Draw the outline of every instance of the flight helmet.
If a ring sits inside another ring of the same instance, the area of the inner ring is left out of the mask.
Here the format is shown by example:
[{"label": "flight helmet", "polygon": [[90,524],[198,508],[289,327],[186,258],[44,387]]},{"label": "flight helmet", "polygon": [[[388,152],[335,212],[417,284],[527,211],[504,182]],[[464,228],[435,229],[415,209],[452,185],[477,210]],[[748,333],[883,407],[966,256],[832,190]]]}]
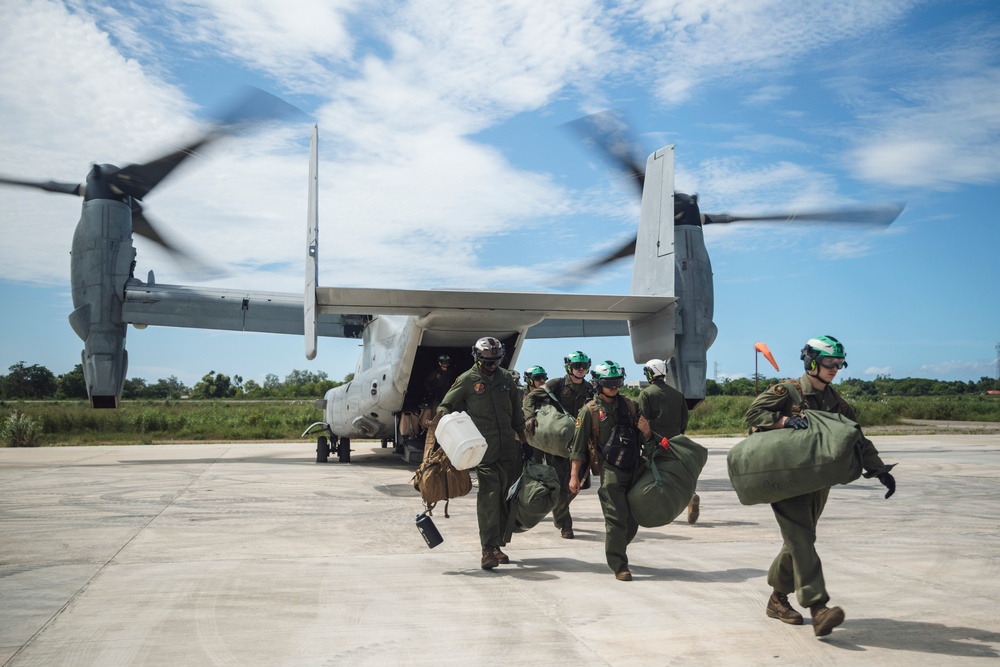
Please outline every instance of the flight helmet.
[{"label": "flight helmet", "polygon": [[595,384],[600,387],[615,388],[619,388],[624,385],[625,371],[619,364],[612,361],[607,360],[596,365],[591,372],[591,375]]},{"label": "flight helmet", "polygon": [[647,381],[651,382],[658,377],[665,377],[667,374],[667,366],[665,361],[661,359],[650,359],[644,366],[643,371]]},{"label": "flight helmet", "polygon": [[583,351],[574,351],[566,356],[564,359],[565,370],[567,374],[571,373],[573,365],[583,365],[585,369],[589,369],[591,365],[591,360]]},{"label": "flight helmet", "polygon": [[472,348],[472,355],[477,362],[487,362],[491,361],[499,364],[505,354],[505,349],[503,345],[497,338],[491,337],[485,337],[478,340]]},{"label": "flight helmet", "polygon": [[531,366],[524,373],[524,378],[526,383],[530,383],[536,380],[544,381],[548,379],[547,373],[543,367],[539,366]]},{"label": "flight helmet", "polygon": [[842,367],[847,368],[845,348],[835,337],[823,335],[815,338],[811,338],[802,349],[800,356],[804,363],[804,367],[806,371],[815,370],[817,367],[817,361],[824,357],[838,359],[842,361]]}]

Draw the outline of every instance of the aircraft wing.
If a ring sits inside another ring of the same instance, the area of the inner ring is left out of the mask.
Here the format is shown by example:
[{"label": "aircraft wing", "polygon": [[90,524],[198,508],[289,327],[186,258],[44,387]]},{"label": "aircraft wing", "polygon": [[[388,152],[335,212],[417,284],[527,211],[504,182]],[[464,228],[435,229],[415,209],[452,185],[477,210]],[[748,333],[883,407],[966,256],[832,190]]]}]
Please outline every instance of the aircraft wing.
[{"label": "aircraft wing", "polygon": [[[136,281],[126,286],[125,299],[122,308],[122,320],[141,328],[148,325],[183,327],[206,329],[304,335],[304,299],[302,293],[258,292],[143,283]],[[371,315],[343,313],[318,316],[317,335],[331,337],[359,338]]]},{"label": "aircraft wing", "polygon": [[320,287],[316,289],[318,313],[336,314],[364,312],[391,315],[408,315],[422,317],[434,312],[495,311],[535,314],[543,318],[579,320],[619,320],[640,319],[659,312],[674,302],[675,297],[616,295],[591,295],[571,293],[454,291],[442,290],[406,290],[359,288]]},{"label": "aircraft wing", "polygon": [[[319,336],[354,338],[360,337],[366,323],[378,315],[410,315],[455,325],[458,321],[503,323],[513,328],[529,327],[527,338],[543,338],[628,335],[628,320],[639,320],[663,311],[675,301],[675,297],[612,295],[592,295],[531,292],[495,292],[318,287],[317,292],[317,332]],[[123,320],[141,328],[148,325],[291,334],[304,334],[303,294],[221,289],[145,283],[135,280],[127,286],[122,311]]]}]

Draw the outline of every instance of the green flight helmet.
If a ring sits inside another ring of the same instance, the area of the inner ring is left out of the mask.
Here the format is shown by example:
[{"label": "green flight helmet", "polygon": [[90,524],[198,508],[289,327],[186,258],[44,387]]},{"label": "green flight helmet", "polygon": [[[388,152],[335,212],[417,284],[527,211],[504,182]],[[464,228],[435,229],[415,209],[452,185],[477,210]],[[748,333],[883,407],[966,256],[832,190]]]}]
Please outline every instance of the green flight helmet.
[{"label": "green flight helmet", "polygon": [[525,370],[524,375],[525,382],[528,383],[532,382],[537,379],[543,381],[548,379],[547,373],[543,367],[539,366],[532,366]]},{"label": "green flight helmet", "polygon": [[564,359],[565,370],[567,374],[571,373],[573,364],[583,364],[589,369],[591,365],[591,359],[583,351],[574,351],[566,356]]},{"label": "green flight helmet", "polygon": [[596,365],[591,372],[592,379],[597,386],[611,388],[619,388],[624,385],[625,371],[619,364],[609,360],[607,360]]},{"label": "green flight helmet", "polygon": [[837,339],[831,336],[824,335],[815,338],[811,338],[802,349],[800,356],[804,363],[804,367],[806,371],[815,370],[817,363],[817,359],[824,357],[828,357],[844,359],[843,367],[847,368],[846,355],[843,344]]},{"label": "green flight helmet", "polygon": [[443,353],[439,355],[438,359],[438,363],[441,364],[450,364],[450,357],[447,353]]}]

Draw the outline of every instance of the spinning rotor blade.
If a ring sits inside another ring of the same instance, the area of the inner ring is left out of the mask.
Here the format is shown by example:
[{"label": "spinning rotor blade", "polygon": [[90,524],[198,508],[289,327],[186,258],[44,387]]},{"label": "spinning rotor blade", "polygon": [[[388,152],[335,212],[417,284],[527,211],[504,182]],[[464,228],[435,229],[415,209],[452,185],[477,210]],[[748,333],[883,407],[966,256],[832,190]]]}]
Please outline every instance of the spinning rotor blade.
[{"label": "spinning rotor blade", "polygon": [[83,196],[85,188],[82,184],[65,183],[53,181],[28,181],[12,179],[0,177],[0,183],[4,184],[31,187],[50,192],[60,193],[78,196]]},{"label": "spinning rotor blade", "polygon": [[204,279],[221,277],[223,272],[210,266],[192,254],[161,236],[152,223],[145,215],[141,203],[134,198],[131,203],[132,215],[132,226],[133,232],[159,245],[164,249],[188,272]]},{"label": "spinning rotor blade", "polygon": [[644,183],[644,167],[642,162],[637,156],[637,145],[623,120],[618,113],[611,111],[603,111],[571,121],[565,124],[578,134],[585,143],[597,149],[604,159],[617,168],[624,170],[636,185],[641,196]]},{"label": "spinning rotor blade", "polygon": [[257,88],[247,87],[232,106],[211,129],[193,142],[158,159],[139,165],[128,165],[108,177],[108,182],[133,198],[141,200],[183,161],[211,142],[253,124],[284,118],[301,112],[296,108],[274,96]]},{"label": "spinning rotor blade", "polygon": [[825,211],[779,213],[750,216],[731,215],[726,213],[716,214],[704,213],[702,224],[726,224],[736,222],[766,222],[770,221],[787,222],[836,222],[877,226],[888,226],[899,216],[905,207],[902,203],[862,207],[850,207]]}]

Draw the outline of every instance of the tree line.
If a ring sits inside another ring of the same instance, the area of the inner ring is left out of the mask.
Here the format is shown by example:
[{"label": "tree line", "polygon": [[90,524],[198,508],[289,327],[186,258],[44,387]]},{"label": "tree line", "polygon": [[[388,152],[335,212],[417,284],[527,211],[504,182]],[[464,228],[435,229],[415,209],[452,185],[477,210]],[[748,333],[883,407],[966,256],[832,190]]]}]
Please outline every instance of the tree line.
[{"label": "tree line", "polygon": [[[353,373],[346,376],[342,382],[331,380],[327,373],[293,369],[282,381],[276,374],[267,374],[263,383],[244,379],[239,375],[229,376],[212,370],[192,387],[185,386],[175,375],[149,383],[144,378],[130,378],[125,381],[122,399],[211,399],[234,398],[257,399],[294,399],[322,397],[330,389],[352,381]],[[9,367],[7,375],[0,375],[0,400],[87,399],[87,391],[81,363],[68,373],[57,376],[45,367],[37,364],[29,366],[23,360]],[[847,397],[976,395],[1000,390],[1000,380],[983,376],[978,382],[948,381],[919,378],[895,378],[879,375],[873,380],[847,378],[834,385]],[[706,396],[755,396],[755,383],[753,377],[706,381]],[[760,392],[783,379],[758,376],[756,386]]]},{"label": "tree line", "polygon": [[[320,398],[329,390],[353,380],[353,373],[346,376],[342,382],[330,380],[327,373],[294,370],[282,380],[276,374],[267,374],[262,384],[252,380],[245,380],[239,375],[229,376],[212,370],[192,387],[185,386],[175,375],[149,384],[144,378],[127,378],[122,393],[122,399],[211,399],[228,398],[267,399]],[[29,365],[22,361],[9,367],[7,375],[0,375],[0,400],[70,400],[88,398],[82,364],[77,364],[72,371],[58,376],[45,367],[37,364]]]}]

